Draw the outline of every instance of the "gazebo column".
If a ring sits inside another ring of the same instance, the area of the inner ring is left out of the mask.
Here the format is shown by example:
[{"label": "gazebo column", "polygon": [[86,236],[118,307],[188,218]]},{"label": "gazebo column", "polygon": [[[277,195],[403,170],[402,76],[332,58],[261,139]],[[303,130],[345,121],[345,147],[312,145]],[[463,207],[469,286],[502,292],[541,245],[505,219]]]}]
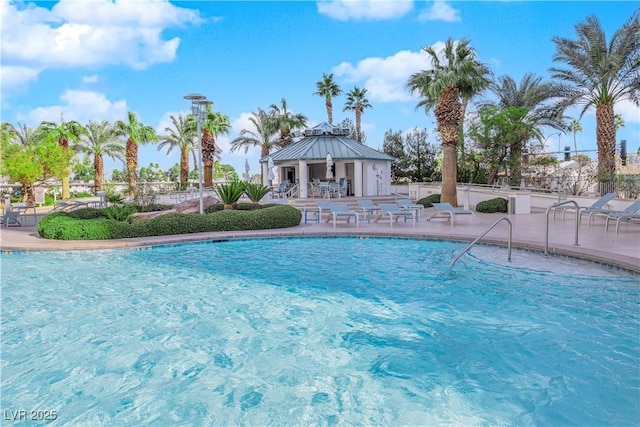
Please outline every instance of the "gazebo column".
[{"label": "gazebo column", "polygon": [[267,162],[263,162],[261,163],[262,181],[263,185],[269,186],[273,185],[272,184],[268,178],[268,166]]},{"label": "gazebo column", "polygon": [[308,198],[307,189],[308,191],[308,171],[307,162],[304,160],[298,160],[299,178],[299,198],[304,199]]},{"label": "gazebo column", "polygon": [[335,175],[334,179],[338,182],[339,178],[345,177],[346,179],[346,163],[342,161],[335,163]]},{"label": "gazebo column", "polygon": [[353,185],[354,185],[353,191],[355,197],[362,197],[363,193],[363,162],[360,160],[354,160],[354,181]]}]

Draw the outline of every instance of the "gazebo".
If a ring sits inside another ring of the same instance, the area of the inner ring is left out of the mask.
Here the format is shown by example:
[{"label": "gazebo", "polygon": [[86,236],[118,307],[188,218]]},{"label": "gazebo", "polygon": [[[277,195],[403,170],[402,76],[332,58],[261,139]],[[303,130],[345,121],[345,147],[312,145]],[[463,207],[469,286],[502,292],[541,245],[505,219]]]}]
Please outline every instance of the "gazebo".
[{"label": "gazebo", "polygon": [[349,129],[330,125],[325,122],[310,129],[305,129],[303,138],[284,148],[260,159],[262,169],[263,183],[269,183],[269,158],[273,161],[276,171],[272,171],[278,182],[288,179],[290,183],[299,185],[299,198],[308,198],[308,183],[313,179],[325,180],[327,169],[327,153],[331,156],[333,164],[332,170],[334,179],[345,178],[349,184],[349,194],[356,197],[384,195],[391,195],[391,164],[395,158],[349,138]]}]

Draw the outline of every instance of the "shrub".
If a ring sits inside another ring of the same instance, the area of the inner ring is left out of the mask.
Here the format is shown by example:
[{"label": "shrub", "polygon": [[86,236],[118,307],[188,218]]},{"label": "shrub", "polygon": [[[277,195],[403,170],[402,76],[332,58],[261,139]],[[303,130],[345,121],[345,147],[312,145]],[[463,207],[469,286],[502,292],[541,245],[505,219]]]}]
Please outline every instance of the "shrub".
[{"label": "shrub", "polygon": [[439,203],[440,201],[441,195],[439,194],[433,194],[431,195],[426,197],[419,200],[418,201],[417,203],[423,205],[425,208],[432,207],[432,203]]},{"label": "shrub", "polygon": [[65,240],[79,240],[112,239],[206,232],[250,230],[282,228],[298,226],[302,218],[301,212],[291,206],[281,205],[274,205],[251,211],[243,210],[222,210],[205,215],[193,214],[171,213],[148,220],[143,220],[130,223],[107,218],[85,219],[74,218],[71,212],[57,212],[45,216],[38,224],[38,232],[43,238]]},{"label": "shrub", "polygon": [[77,219],[95,219],[99,218],[104,217],[102,209],[92,208],[82,208],[68,212],[70,217]]},{"label": "shrub", "polygon": [[261,199],[268,194],[272,190],[266,186],[261,184],[245,183],[245,193],[249,199],[253,202],[254,205],[258,205]]},{"label": "shrub", "polygon": [[102,213],[105,218],[110,219],[117,221],[129,221],[131,217],[136,211],[134,207],[130,205],[115,205],[103,209]]},{"label": "shrub", "polygon": [[506,199],[502,198],[495,198],[481,202],[476,205],[476,212],[487,213],[497,213],[495,212],[506,213],[507,211],[508,203]]},{"label": "shrub", "polygon": [[172,205],[163,204],[157,203],[151,203],[153,204],[143,205],[133,205],[135,209],[136,212],[153,212],[169,210],[175,207]]},{"label": "shrub", "polygon": [[222,203],[215,203],[210,205],[205,208],[204,213],[207,214],[216,212],[220,211],[224,209],[224,204]]},{"label": "shrub", "polygon": [[245,187],[243,183],[239,181],[233,181],[228,184],[222,184],[217,186],[214,190],[220,199],[224,204],[224,209],[232,209],[234,204],[237,202],[244,193]]}]

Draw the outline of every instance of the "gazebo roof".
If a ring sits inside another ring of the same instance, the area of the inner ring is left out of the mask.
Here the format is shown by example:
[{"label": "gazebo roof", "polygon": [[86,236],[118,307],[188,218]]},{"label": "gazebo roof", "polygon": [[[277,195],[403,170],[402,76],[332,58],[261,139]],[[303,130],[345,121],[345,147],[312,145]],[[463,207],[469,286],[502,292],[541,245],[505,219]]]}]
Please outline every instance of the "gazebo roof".
[{"label": "gazebo roof", "polygon": [[[341,160],[368,160],[395,161],[395,158],[358,142],[352,139],[348,138],[349,129],[330,125],[324,122],[312,128],[304,131],[304,137],[298,141],[280,150],[270,154],[274,162],[278,163],[297,160],[316,161],[324,161],[329,153],[334,161]],[[268,162],[269,155],[260,159],[260,162]]]}]

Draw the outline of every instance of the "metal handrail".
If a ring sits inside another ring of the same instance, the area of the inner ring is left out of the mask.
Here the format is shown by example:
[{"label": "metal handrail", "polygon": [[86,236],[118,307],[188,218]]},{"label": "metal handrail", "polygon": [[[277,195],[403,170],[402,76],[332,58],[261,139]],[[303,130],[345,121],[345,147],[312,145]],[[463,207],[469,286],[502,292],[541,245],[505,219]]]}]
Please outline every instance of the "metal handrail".
[{"label": "metal handrail", "polygon": [[299,186],[300,185],[296,184],[289,188],[285,194],[285,198],[288,199],[297,196],[299,197]]},{"label": "metal handrail", "polygon": [[544,255],[548,257],[549,233],[549,214],[552,209],[566,204],[574,204],[576,212],[575,227],[575,239],[574,246],[579,246],[578,240],[579,238],[579,207],[577,203],[573,200],[569,200],[567,201],[560,202],[550,205],[546,210],[546,220],[545,224],[546,226]]},{"label": "metal handrail", "polygon": [[511,261],[512,234],[512,224],[511,220],[506,217],[502,217],[493,224],[485,230],[473,241],[458,254],[452,261],[450,267],[453,268],[458,259],[463,255],[483,237],[490,231],[499,223],[502,221],[506,221],[508,224],[508,261]]}]

